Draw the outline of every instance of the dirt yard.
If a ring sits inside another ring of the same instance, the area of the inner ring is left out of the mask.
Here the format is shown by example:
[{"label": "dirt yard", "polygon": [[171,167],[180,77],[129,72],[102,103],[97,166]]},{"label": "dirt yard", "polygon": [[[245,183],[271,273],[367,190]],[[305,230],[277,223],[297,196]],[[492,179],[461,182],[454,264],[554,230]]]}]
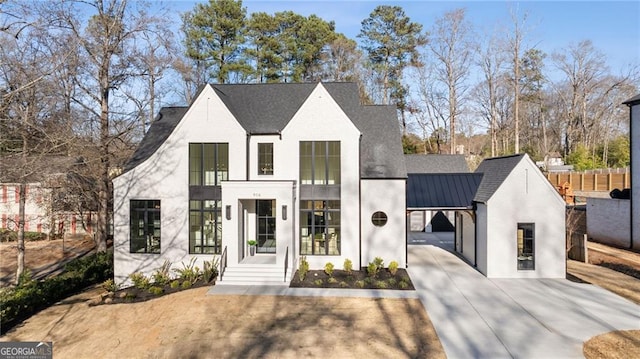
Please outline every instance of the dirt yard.
[{"label": "dirt yard", "polygon": [[[25,264],[35,277],[47,273],[53,269],[62,261],[74,258],[91,250],[95,247],[94,241],[89,238],[81,238],[69,239],[64,240],[64,251],[63,249],[63,239],[49,241],[45,240],[41,241],[25,242]],[[0,244],[0,287],[4,287],[15,282],[15,273],[17,266],[17,247],[16,242],[5,242]]]},{"label": "dirt yard", "polygon": [[207,288],[198,288],[177,293],[141,303],[91,306],[87,303],[101,293],[102,289],[94,289],[66,300],[39,313],[0,338],[4,341],[53,341],[55,358],[139,358],[143,357],[174,358],[293,358],[306,357],[353,358],[368,357],[413,358],[420,357],[445,358],[444,350],[426,313],[419,300],[309,297],[256,296],[206,296]]}]

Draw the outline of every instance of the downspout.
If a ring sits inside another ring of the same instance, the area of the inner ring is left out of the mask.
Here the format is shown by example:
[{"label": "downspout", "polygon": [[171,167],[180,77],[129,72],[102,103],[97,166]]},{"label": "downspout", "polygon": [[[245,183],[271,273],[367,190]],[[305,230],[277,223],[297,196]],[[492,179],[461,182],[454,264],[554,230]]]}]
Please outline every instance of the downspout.
[{"label": "downspout", "polygon": [[250,143],[251,133],[247,132],[246,139],[246,181],[249,181],[250,161]]},{"label": "downspout", "polygon": [[358,262],[359,260],[359,268],[362,268],[362,161],[361,154],[362,138],[362,134],[360,134],[359,143],[359,155],[358,174],[359,178],[358,185],[358,195],[359,201],[358,210],[359,228],[358,226],[359,248],[358,252],[359,256]]},{"label": "downspout", "polygon": [[630,149],[631,178],[630,185],[631,189],[630,208],[630,240],[629,249],[633,250],[635,237],[634,236],[634,224],[633,220],[634,210],[634,196],[638,199],[638,195],[633,193],[633,186],[634,174],[640,171],[633,168],[634,160],[634,153],[633,149],[634,144],[633,137],[634,133],[633,118],[632,114],[633,112],[633,108],[631,104],[628,104],[629,110],[629,127]]}]

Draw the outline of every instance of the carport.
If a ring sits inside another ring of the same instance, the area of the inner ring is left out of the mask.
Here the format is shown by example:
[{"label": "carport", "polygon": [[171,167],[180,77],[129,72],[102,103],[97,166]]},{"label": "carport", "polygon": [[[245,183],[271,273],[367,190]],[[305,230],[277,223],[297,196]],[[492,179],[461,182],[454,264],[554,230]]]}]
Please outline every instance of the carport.
[{"label": "carport", "polygon": [[[475,211],[473,200],[484,174],[478,173],[409,173],[407,185],[407,213],[410,220],[412,212],[421,211],[452,211],[454,215],[454,250],[460,253],[471,263],[475,265],[476,261],[475,220]],[[409,219],[407,231],[412,231],[411,222]]]}]

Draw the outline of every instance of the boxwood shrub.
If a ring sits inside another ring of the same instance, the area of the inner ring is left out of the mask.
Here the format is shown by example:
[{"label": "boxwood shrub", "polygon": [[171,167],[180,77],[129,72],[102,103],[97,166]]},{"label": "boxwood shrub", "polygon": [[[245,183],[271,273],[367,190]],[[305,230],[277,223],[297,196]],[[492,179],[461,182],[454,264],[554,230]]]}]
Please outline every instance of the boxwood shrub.
[{"label": "boxwood shrub", "polygon": [[64,270],[61,274],[38,281],[31,279],[28,273],[21,277],[20,283],[15,288],[5,288],[0,291],[0,324],[1,332],[4,333],[17,324],[39,311],[69,296],[77,293],[91,285],[101,283],[108,279],[113,277],[113,251],[94,254],[81,258],[75,259],[65,265]]},{"label": "boxwood shrub", "polygon": [[[18,233],[19,232],[6,229],[0,229],[0,242],[8,242],[17,241]],[[47,239],[47,233],[33,232],[25,231],[25,241],[39,241]]]}]

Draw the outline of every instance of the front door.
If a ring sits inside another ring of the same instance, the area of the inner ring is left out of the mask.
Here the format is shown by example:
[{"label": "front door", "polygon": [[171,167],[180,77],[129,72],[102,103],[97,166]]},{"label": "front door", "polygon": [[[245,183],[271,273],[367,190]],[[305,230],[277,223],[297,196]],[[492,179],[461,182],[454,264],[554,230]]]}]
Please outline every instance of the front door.
[{"label": "front door", "polygon": [[257,253],[276,253],[276,239],[275,235],[276,231],[275,204],[275,200],[256,200],[257,228]]}]

